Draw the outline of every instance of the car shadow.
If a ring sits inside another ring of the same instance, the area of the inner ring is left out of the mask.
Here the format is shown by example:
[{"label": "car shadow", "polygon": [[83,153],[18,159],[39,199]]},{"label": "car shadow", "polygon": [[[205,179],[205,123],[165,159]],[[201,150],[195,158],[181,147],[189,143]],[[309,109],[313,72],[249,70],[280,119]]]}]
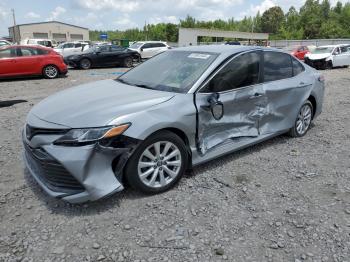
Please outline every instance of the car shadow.
[{"label": "car shadow", "polygon": [[66,73],[65,75],[61,75],[56,78],[52,79],[47,79],[42,76],[38,75],[32,76],[23,76],[4,78],[0,78],[0,83],[5,82],[16,82],[21,81],[38,80],[54,80],[63,78],[67,78],[68,76]]},{"label": "car shadow", "polygon": [[[34,193],[38,201],[42,202],[52,214],[59,214],[67,216],[87,216],[111,210],[113,208],[120,207],[121,203],[126,200],[139,200],[145,198],[151,198],[154,196],[144,194],[136,191],[127,186],[123,191],[102,199],[96,201],[79,204],[72,204],[59,199],[52,198],[41,188],[25,168],[24,177],[27,183],[27,184]],[[187,172],[183,178],[188,179],[201,175],[203,172],[215,170],[218,167],[246,156],[254,152],[258,152],[267,148],[278,145],[287,143],[287,140],[294,139],[285,134],[283,134],[273,138],[237,151],[202,164],[195,167]],[[314,124],[312,123],[310,130],[314,127]]]}]

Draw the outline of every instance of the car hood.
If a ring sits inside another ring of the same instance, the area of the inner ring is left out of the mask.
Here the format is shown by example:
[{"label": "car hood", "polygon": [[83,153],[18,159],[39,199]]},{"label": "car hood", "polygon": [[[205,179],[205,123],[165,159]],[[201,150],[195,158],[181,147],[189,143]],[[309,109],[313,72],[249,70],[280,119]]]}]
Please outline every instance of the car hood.
[{"label": "car hood", "polygon": [[308,53],[310,54],[306,54],[305,57],[309,58],[311,60],[315,60],[324,59],[332,55],[331,54],[331,53],[316,54]]},{"label": "car hood", "polygon": [[167,101],[174,97],[175,93],[147,89],[123,84],[114,80],[105,80],[82,85],[59,92],[43,100],[35,106],[33,108],[30,113],[45,121],[73,128],[94,127],[98,127],[107,125],[115,118],[147,109],[153,106]]}]

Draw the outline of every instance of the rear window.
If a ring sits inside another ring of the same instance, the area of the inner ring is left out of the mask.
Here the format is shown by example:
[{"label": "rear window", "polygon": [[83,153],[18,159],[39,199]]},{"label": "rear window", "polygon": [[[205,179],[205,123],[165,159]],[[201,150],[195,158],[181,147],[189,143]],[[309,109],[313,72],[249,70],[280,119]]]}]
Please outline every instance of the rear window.
[{"label": "rear window", "polygon": [[268,82],[273,81],[289,78],[293,76],[293,70],[291,56],[285,53],[269,51],[265,51],[264,54],[264,82]]},{"label": "rear window", "polygon": [[43,55],[48,54],[48,51],[47,50],[37,49],[39,48],[25,47],[21,47],[20,49],[22,56],[30,56]]}]

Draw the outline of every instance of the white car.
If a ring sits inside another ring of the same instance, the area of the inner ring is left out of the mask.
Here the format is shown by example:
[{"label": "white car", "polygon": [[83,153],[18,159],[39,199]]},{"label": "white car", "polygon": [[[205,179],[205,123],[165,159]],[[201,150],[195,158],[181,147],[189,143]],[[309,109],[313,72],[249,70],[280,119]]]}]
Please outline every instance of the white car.
[{"label": "white car", "polygon": [[51,39],[25,39],[20,42],[21,45],[38,45],[48,47],[52,47],[52,48],[57,46],[57,42],[55,40]]},{"label": "white car", "polygon": [[9,41],[2,39],[0,39],[0,47],[5,46],[12,45]]},{"label": "white car", "polygon": [[342,44],[340,45],[334,45],[320,46],[315,48],[312,52],[305,55],[305,63],[317,69],[329,69],[335,67],[350,66],[350,44]]},{"label": "white car", "polygon": [[130,50],[137,51],[140,55],[142,59],[150,58],[171,48],[165,43],[167,42],[155,41],[140,41],[133,43],[129,48]]},{"label": "white car", "polygon": [[62,43],[55,48],[54,49],[56,52],[60,54],[64,57],[78,53],[82,52],[90,48],[90,47],[89,43],[85,42],[64,42],[66,43]]}]

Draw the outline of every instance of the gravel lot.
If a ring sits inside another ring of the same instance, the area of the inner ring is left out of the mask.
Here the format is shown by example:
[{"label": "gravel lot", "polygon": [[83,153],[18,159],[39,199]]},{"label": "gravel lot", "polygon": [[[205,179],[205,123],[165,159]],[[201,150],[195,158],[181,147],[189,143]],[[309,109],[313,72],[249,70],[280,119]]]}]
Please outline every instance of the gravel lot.
[{"label": "gravel lot", "polygon": [[70,70],[68,77],[53,80],[37,79],[0,81],[0,100],[25,99],[29,102],[0,109],[0,261],[223,261],[350,261],[350,69],[338,69],[323,71],[327,81],[327,88],[323,113],[314,123],[313,127],[305,137],[297,139],[282,136],[200,166],[184,177],[177,187],[161,195],[145,196],[129,189],[106,200],[80,205],[73,205],[48,197],[24,170],[22,160],[21,130],[27,114],[31,107],[45,97],[59,90],[80,84],[106,78],[114,78],[124,70],[112,68],[84,71]]}]

